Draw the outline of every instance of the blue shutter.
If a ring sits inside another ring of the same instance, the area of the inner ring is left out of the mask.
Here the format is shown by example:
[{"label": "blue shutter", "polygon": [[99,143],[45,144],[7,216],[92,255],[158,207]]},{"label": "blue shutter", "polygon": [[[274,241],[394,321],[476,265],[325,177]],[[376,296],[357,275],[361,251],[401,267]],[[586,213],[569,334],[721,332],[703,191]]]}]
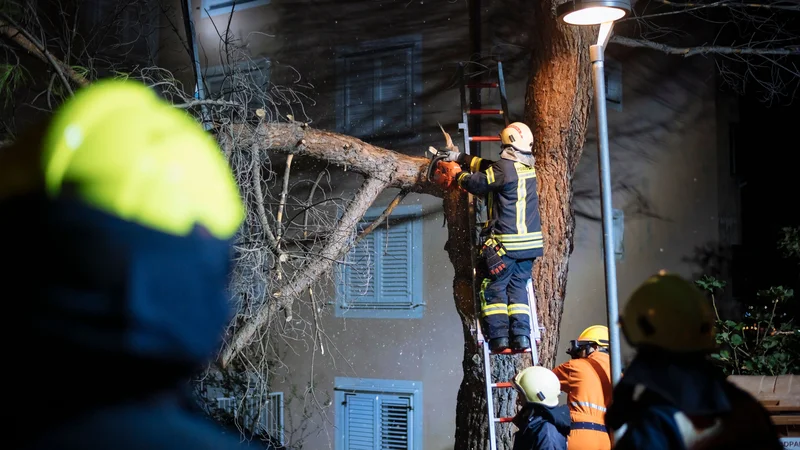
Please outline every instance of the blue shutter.
[{"label": "blue shutter", "polygon": [[403,47],[389,52],[376,59],[374,63],[378,65],[379,80],[376,92],[376,105],[375,122],[376,132],[387,133],[397,133],[409,130],[413,127],[413,58],[411,47]]},{"label": "blue shutter", "polygon": [[353,394],[349,393],[345,395],[345,406],[344,410],[345,420],[344,449],[349,450],[375,450],[378,437],[377,425],[378,419],[377,396],[373,394]]},{"label": "blue shutter", "polygon": [[374,232],[365,236],[351,251],[347,260],[344,281],[345,307],[357,307],[361,304],[371,305],[377,301],[376,290],[376,280],[379,276],[376,269],[381,266],[375,262],[379,255],[375,248],[378,234]]},{"label": "blue shutter", "polygon": [[345,78],[348,82],[344,87],[344,124],[346,132],[358,136],[370,136],[375,133],[374,124],[374,98],[375,64],[370,55],[351,56],[345,59]]},{"label": "blue shutter", "polygon": [[362,393],[346,393],[344,399],[345,430],[344,435],[344,450],[406,450],[412,448],[412,444],[410,435],[412,415],[411,397],[386,394]]},{"label": "blue shutter", "polygon": [[412,258],[412,251],[411,220],[403,220],[402,222],[391,224],[388,232],[384,227],[381,231],[377,249],[380,256],[380,266],[378,282],[378,301],[383,308],[394,308],[407,309],[411,306],[412,292],[411,286]]},{"label": "blue shutter", "polygon": [[380,396],[380,447],[375,447],[384,450],[406,450],[412,448],[412,443],[410,438],[411,420],[411,399],[406,396],[387,395],[385,394]]}]

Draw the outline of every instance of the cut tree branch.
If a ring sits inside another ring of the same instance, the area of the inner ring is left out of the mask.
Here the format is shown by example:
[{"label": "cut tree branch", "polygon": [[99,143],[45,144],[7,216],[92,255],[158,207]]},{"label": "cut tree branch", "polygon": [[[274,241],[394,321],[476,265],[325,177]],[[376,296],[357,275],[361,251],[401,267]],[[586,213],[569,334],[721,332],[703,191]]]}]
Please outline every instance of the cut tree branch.
[{"label": "cut tree branch", "polygon": [[36,56],[43,61],[50,64],[54,69],[67,90],[71,95],[73,91],[65,74],[76,84],[80,86],[85,86],[89,84],[88,80],[66,64],[52,55],[45,46],[26,30],[15,24],[14,21],[5,14],[0,12],[0,32],[22,48]]},{"label": "cut tree branch", "polygon": [[389,217],[397,205],[405,198],[408,193],[408,190],[401,190],[378,218],[377,218],[358,235],[353,244],[353,246],[357,245],[364,237],[373,231],[385,220]]},{"label": "cut tree branch", "polygon": [[381,172],[367,178],[344,213],[318,258],[309,259],[307,263],[298,269],[292,278],[285,283],[282,289],[273,294],[273,301],[266,302],[254,317],[235,333],[229,344],[221,353],[220,364],[225,368],[245,347],[251,343],[259,331],[267,324],[269,317],[279,309],[288,310],[287,321],[292,320],[291,310],[292,302],[311,286],[318,277],[331,268],[335,261],[342,257],[350,249],[351,236],[356,226],[372,203],[388,185],[391,174],[395,168],[387,165]]},{"label": "cut tree branch", "polygon": [[628,47],[639,48],[646,48],[659,51],[667,54],[676,55],[687,57],[691,56],[716,54],[723,55],[744,55],[777,56],[800,55],[800,48],[764,48],[742,47],[708,46],[684,47],[675,47],[646,40],[628,38],[622,36],[616,35],[612,37],[610,42]]},{"label": "cut tree branch", "polygon": [[[244,125],[234,125],[231,135],[236,136],[237,142],[226,142],[226,146],[260,144],[263,150],[309,157],[335,165],[367,177],[386,177],[387,188],[407,189],[411,192],[430,194],[441,198],[444,194],[441,188],[426,179],[426,169],[430,160],[424,157],[409,156],[369,144],[350,136],[315,129],[301,123],[264,123],[255,128]],[[395,167],[397,171],[387,171],[386,167]]]}]

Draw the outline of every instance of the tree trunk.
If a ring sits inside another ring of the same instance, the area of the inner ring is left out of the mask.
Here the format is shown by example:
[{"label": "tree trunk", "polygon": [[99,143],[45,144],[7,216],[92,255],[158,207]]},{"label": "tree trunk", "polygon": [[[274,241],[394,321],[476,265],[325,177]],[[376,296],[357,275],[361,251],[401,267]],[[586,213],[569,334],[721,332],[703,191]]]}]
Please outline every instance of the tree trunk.
[{"label": "tree trunk", "polygon": [[[545,239],[545,255],[535,264],[534,273],[539,320],[545,331],[540,349],[540,364],[550,367],[554,364],[567,279],[568,261],[572,248],[574,229],[574,216],[572,208],[572,179],[582,151],[591,100],[590,62],[588,56],[589,39],[596,31],[564,26],[556,21],[552,3],[547,1],[535,8],[533,51],[524,118],[533,131],[543,232]],[[446,247],[455,271],[453,288],[456,306],[462,319],[464,339],[463,377],[457,400],[455,450],[478,450],[488,448],[488,421],[482,356],[472,332],[476,316],[472,285],[472,267],[467,256],[471,250],[470,220],[465,195],[454,192],[445,197],[444,205],[448,224],[449,238]],[[510,381],[517,372],[531,363],[528,355],[493,357],[493,381]],[[494,389],[496,417],[512,417],[516,411],[516,392],[512,389]],[[513,424],[496,424],[498,449],[511,449]]]}]

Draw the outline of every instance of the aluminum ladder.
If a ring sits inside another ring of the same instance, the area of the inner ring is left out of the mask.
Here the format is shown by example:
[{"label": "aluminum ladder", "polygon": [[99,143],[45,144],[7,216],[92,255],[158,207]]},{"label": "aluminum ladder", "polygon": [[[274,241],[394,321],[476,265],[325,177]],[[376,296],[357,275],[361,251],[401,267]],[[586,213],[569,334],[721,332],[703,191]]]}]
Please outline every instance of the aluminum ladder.
[{"label": "aluminum ladder", "polygon": [[[480,156],[480,153],[476,151],[481,142],[500,142],[500,135],[472,136],[469,129],[469,118],[473,116],[502,115],[505,125],[509,125],[508,106],[502,62],[497,61],[497,82],[467,82],[465,66],[462,62],[459,69],[461,108],[462,121],[457,125],[462,134],[465,153]],[[530,280],[527,287],[530,308],[531,340],[531,349],[522,351],[505,350],[501,352],[490,352],[489,344],[482,331],[480,314],[481,304],[478,287],[482,280],[477,280],[477,251],[472,251],[473,281],[473,297],[476,301],[476,318],[473,333],[483,353],[484,377],[489,430],[488,443],[491,450],[497,450],[497,442],[496,423],[510,423],[513,417],[495,417],[494,389],[506,389],[513,388],[511,381],[494,382],[492,378],[492,356],[524,353],[531,354],[530,365],[538,365],[538,346],[541,342],[543,328],[539,327],[534,290]],[[478,94],[480,100],[480,90],[499,88],[501,109],[471,109],[467,96],[467,89]],[[479,217],[482,213],[478,198],[469,194],[469,213],[476,223],[473,235],[473,248],[477,250],[481,244],[479,236],[481,226]],[[472,143],[477,143],[476,148],[472,149]]]}]

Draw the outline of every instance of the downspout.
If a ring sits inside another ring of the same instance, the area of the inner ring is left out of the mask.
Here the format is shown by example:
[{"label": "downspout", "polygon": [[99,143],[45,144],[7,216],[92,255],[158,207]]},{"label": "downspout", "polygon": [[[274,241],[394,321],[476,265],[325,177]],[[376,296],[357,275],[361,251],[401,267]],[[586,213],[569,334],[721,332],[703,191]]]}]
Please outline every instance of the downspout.
[{"label": "downspout", "polygon": [[[199,53],[194,25],[192,17],[192,0],[184,0],[182,6],[186,37],[188,45],[191,50],[190,56],[195,76],[196,83],[195,96],[196,99],[202,101],[206,99],[205,89],[201,69],[199,58]],[[206,105],[201,105],[202,124],[206,131],[210,130],[212,125],[211,117]]]}]

